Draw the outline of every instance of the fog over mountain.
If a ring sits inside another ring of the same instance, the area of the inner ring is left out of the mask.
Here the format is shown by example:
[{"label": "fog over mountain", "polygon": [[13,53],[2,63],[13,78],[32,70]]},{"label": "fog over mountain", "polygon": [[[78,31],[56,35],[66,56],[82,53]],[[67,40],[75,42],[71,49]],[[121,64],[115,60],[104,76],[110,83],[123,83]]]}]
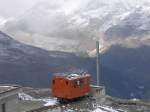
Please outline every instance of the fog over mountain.
[{"label": "fog over mountain", "polygon": [[45,0],[38,3],[31,8],[26,11],[22,14],[12,19],[7,20],[3,19],[0,19],[0,23],[1,27],[0,27],[3,31],[12,36],[16,39],[24,43],[50,50],[73,51],[77,51],[81,50],[82,51],[86,50],[90,51],[94,49],[95,43],[96,38],[101,41],[101,47],[105,48],[113,44],[120,44],[124,46],[133,48],[138,47],[142,45],[149,45],[150,19],[150,2],[145,0],[129,0],[125,1],[121,0],[110,0],[106,1],[102,0],[94,0],[96,1],[88,0],[63,0],[51,1]]}]

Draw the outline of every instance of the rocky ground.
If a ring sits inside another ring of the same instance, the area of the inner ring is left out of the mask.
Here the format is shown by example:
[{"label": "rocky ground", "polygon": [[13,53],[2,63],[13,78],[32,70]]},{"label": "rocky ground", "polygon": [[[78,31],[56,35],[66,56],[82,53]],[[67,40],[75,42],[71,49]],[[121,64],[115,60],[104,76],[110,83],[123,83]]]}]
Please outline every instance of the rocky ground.
[{"label": "rocky ground", "polygon": [[[45,108],[44,110],[30,111],[31,112],[150,112],[150,102],[136,99],[129,99],[131,100],[115,98],[110,96],[106,96],[102,98],[98,97],[94,98],[95,97],[90,97],[82,98],[76,101],[61,105],[56,99],[50,98],[50,89],[40,89],[24,88],[24,95],[27,95],[25,99],[20,100],[20,108],[21,112],[25,111],[34,110],[34,109],[43,107],[44,105],[46,106],[59,105],[52,109]],[[32,98],[28,97],[31,96]],[[46,99],[48,100],[45,100]],[[46,104],[48,105],[45,105]]]}]

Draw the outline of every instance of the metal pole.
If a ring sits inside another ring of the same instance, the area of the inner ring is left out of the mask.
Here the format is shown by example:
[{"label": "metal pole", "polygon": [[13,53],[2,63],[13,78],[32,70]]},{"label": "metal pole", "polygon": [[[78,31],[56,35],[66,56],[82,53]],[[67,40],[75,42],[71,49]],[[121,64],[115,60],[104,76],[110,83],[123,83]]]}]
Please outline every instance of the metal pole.
[{"label": "metal pole", "polygon": [[100,68],[99,61],[99,41],[96,41],[96,67],[97,81],[97,85],[100,86],[100,73],[99,66]]}]

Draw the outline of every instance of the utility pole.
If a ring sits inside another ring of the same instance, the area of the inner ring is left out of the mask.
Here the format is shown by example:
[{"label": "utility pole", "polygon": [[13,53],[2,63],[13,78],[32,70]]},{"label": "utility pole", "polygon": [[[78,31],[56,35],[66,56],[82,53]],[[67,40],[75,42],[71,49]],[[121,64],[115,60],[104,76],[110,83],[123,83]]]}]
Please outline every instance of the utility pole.
[{"label": "utility pole", "polygon": [[97,81],[97,86],[100,86],[100,71],[99,67],[100,67],[99,54],[99,41],[96,41],[96,67]]}]

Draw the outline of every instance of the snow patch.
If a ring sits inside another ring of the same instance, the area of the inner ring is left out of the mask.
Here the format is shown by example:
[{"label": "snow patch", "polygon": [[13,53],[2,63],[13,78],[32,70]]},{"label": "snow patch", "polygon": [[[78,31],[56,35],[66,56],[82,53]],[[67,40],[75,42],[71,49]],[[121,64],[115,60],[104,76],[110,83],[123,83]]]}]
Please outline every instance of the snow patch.
[{"label": "snow patch", "polygon": [[101,112],[119,112],[111,107],[105,106],[99,106],[100,109],[105,110]]},{"label": "snow patch", "polygon": [[31,96],[27,94],[23,93],[19,93],[18,96],[20,100],[27,101],[42,101],[45,103],[42,105],[46,106],[55,105],[58,103],[56,98],[48,98],[38,99],[34,98]]},{"label": "snow patch", "polygon": [[29,95],[28,95],[24,93],[18,93],[18,95],[19,99],[29,101],[34,100],[34,98]]},{"label": "snow patch", "polygon": [[56,98],[52,98],[54,99],[44,99],[43,101],[47,102],[43,105],[45,106],[56,105],[58,103]]},{"label": "snow patch", "polygon": [[93,111],[94,112],[107,112],[102,110],[101,109],[98,108]]},{"label": "snow patch", "polygon": [[125,110],[119,109],[113,109],[112,107],[106,106],[99,106],[92,112],[127,112]]},{"label": "snow patch", "polygon": [[140,100],[136,98],[132,98],[134,99],[131,99],[131,101],[140,101]]}]

